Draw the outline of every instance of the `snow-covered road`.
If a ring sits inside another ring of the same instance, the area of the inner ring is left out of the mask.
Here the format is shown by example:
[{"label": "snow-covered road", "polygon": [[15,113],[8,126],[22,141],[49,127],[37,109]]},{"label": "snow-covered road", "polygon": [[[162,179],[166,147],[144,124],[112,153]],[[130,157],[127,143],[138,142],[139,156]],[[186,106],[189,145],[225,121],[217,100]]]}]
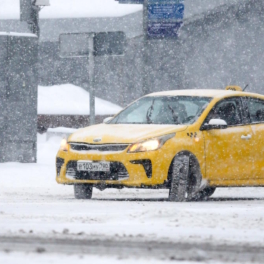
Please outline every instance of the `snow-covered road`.
[{"label": "snow-covered road", "polygon": [[244,245],[216,245],[209,243],[183,243],[179,242],[175,243],[171,242],[149,241],[134,239],[98,239],[63,237],[65,238],[43,238],[35,236],[12,237],[0,237],[0,251],[7,251],[25,252],[33,254],[66,255],[82,255],[87,256],[96,255],[102,258],[109,257],[121,259],[137,259],[141,261],[152,260],[150,261],[158,260],[169,261],[173,260],[178,262],[185,260],[204,262],[220,261],[225,263],[231,261],[241,263],[256,262],[263,263],[264,256],[263,247]]},{"label": "snow-covered road", "polygon": [[[52,238],[91,239],[96,239],[154,241],[177,243],[181,242],[188,243],[208,243],[214,245],[231,245],[248,244],[260,247],[264,244],[264,188],[236,188],[218,189],[212,198],[205,202],[173,203],[167,202],[168,190],[135,190],[131,189],[99,191],[95,190],[93,199],[86,201],[73,199],[73,187],[58,185],[55,181],[55,156],[60,142],[60,138],[51,138],[47,143],[44,135],[38,135],[38,164],[20,164],[14,163],[0,164],[0,236],[12,237],[12,236]],[[6,258],[6,253],[0,253],[0,260]]]}]

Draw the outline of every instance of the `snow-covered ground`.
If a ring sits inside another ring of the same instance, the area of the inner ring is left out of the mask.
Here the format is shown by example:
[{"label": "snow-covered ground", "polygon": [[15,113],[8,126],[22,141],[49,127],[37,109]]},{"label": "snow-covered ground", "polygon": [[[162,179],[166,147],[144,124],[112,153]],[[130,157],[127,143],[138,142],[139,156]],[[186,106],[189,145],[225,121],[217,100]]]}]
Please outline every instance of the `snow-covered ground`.
[{"label": "snow-covered ground", "polygon": [[[39,86],[38,91],[38,114],[41,115],[90,115],[90,97],[89,92],[80,87],[70,84],[64,84],[62,85],[56,85],[47,87]],[[113,115],[117,113],[123,109],[119,106],[110,102],[96,97],[95,100],[95,111],[96,115]]]},{"label": "snow-covered ground", "polygon": [[[64,237],[101,238],[119,239],[126,238],[155,241],[207,242],[211,244],[231,244],[248,243],[256,245],[264,245],[264,188],[236,188],[218,189],[212,198],[207,202],[175,203],[167,202],[168,190],[137,190],[129,189],[100,191],[96,189],[92,200],[74,200],[73,195],[73,187],[60,185],[55,182],[55,157],[60,141],[60,137],[54,137],[46,141],[46,135],[38,135],[38,164],[26,164],[12,163],[0,164],[0,236],[17,236]],[[15,263],[8,260],[20,255],[0,253],[0,263]],[[31,259],[33,264],[35,255],[30,254],[25,257]],[[105,258],[101,258],[102,263],[106,262]],[[117,258],[113,259],[113,263],[118,262]]]},{"label": "snow-covered ground", "polygon": [[[122,258],[118,257],[108,257],[110,256],[104,257],[94,256],[80,255],[76,256],[68,255],[61,255],[43,254],[45,255],[28,253],[27,254],[21,253],[5,253],[1,255],[0,252],[0,259],[1,263],[8,264],[24,264],[22,263],[31,264],[45,264],[50,263],[71,264],[75,263],[82,264],[92,263],[97,264],[124,264],[122,263],[131,264],[137,264],[143,262],[147,264],[155,264],[178,263],[182,263],[182,262],[167,260],[156,260],[151,258],[147,260],[145,259],[131,259],[127,257]],[[191,261],[184,261],[183,264],[201,264],[201,262]],[[220,262],[210,261],[209,260],[208,264],[220,264]]]}]

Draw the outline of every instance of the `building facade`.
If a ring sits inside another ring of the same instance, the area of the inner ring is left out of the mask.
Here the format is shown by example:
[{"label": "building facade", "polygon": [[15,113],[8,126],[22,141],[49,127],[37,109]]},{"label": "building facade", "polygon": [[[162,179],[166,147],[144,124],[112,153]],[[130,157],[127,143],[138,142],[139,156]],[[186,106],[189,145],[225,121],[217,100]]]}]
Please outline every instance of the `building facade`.
[{"label": "building facade", "polygon": [[[88,79],[87,58],[62,59],[59,55],[59,34],[68,32],[113,31],[124,31],[127,36],[127,45],[125,55],[120,57],[97,57],[95,63],[95,76],[96,96],[123,106],[143,95],[143,81],[147,84],[148,92],[164,90],[199,88],[223,88],[227,85],[234,84],[242,86],[249,84],[249,91],[262,93],[264,89],[262,88],[264,67],[263,62],[264,40],[263,36],[264,4],[262,0],[233,0],[229,1],[223,0],[194,0],[185,0],[186,6],[185,20],[178,39],[170,40],[150,40],[147,46],[147,52],[144,54],[143,25],[143,15],[141,11],[123,17],[107,18],[92,18],[44,19],[40,21],[41,33],[39,55],[39,84],[46,86],[67,83],[72,83],[89,90]],[[0,20],[0,31],[28,31],[27,25],[15,20]],[[147,71],[146,78],[143,78],[145,65]]]}]

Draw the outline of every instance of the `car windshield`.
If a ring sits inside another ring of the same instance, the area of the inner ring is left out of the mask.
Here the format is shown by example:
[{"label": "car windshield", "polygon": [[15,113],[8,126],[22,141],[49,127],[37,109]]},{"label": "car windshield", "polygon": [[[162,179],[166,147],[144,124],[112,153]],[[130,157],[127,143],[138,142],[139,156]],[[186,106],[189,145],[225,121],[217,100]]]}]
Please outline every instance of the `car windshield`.
[{"label": "car windshield", "polygon": [[129,106],[108,123],[115,124],[180,124],[191,124],[197,120],[197,119],[202,113],[212,99],[208,97],[176,96],[162,96],[158,97],[144,97],[138,100]]}]

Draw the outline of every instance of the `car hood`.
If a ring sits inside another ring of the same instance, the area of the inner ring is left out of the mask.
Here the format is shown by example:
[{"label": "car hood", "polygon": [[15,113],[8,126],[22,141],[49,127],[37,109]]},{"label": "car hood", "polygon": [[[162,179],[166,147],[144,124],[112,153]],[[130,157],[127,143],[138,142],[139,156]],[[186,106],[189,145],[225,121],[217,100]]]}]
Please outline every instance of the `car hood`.
[{"label": "car hood", "polygon": [[71,135],[68,140],[70,142],[80,142],[96,144],[124,143],[134,143],[146,139],[164,135],[185,130],[188,127],[185,125],[155,125],[123,124],[100,124],[92,126],[86,128],[80,129]]}]

